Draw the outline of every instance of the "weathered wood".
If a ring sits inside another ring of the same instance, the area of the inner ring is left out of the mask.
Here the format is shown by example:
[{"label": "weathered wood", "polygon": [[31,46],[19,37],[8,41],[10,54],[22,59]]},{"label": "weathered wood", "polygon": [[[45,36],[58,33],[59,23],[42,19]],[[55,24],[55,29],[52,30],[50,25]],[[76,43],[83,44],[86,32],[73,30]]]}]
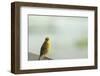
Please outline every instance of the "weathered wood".
[{"label": "weathered wood", "polygon": [[[28,60],[30,61],[35,60],[39,60],[39,55],[32,53],[28,53]],[[45,58],[41,60],[53,60],[51,58],[45,57],[43,57]]]}]

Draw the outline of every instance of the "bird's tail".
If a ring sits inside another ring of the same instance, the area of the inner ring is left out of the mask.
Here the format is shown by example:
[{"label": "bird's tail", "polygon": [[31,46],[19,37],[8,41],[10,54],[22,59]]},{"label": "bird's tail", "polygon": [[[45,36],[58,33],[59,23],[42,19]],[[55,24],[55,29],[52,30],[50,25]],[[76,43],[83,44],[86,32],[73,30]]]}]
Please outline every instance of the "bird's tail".
[{"label": "bird's tail", "polygon": [[39,60],[43,59],[44,57],[45,56],[41,55],[39,56]]},{"label": "bird's tail", "polygon": [[39,56],[39,61],[41,58],[41,56]]}]

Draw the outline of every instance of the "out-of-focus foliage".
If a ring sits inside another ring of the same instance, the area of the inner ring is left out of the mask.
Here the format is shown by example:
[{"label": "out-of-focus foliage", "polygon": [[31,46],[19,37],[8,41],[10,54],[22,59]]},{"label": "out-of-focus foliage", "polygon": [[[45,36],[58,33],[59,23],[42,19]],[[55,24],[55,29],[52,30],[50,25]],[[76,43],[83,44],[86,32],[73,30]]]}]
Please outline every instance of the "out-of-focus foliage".
[{"label": "out-of-focus foliage", "polygon": [[88,38],[84,37],[80,38],[80,39],[76,41],[75,45],[77,46],[75,47],[82,48],[86,48],[88,45]]}]

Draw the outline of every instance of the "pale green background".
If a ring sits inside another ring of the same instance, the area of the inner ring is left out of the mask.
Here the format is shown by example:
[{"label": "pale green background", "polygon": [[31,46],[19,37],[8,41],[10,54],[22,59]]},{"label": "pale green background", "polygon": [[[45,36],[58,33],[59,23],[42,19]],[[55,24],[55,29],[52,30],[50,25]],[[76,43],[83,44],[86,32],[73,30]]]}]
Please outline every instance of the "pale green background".
[{"label": "pale green background", "polygon": [[51,48],[50,53],[48,56],[49,58],[56,59],[72,59],[87,58],[88,56],[88,18],[86,17],[71,17],[65,16],[67,17],[55,16],[45,16],[33,15],[29,15],[28,19],[29,21],[29,52],[32,53],[39,55],[40,51],[40,49],[44,41],[45,37],[49,37],[51,41],[51,46],[52,44]]}]

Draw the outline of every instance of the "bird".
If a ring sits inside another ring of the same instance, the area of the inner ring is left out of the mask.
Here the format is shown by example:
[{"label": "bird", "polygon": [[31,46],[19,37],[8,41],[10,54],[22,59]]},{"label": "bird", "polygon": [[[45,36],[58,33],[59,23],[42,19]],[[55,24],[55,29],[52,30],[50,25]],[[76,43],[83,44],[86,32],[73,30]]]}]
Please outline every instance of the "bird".
[{"label": "bird", "polygon": [[49,37],[46,37],[44,42],[43,43],[41,47],[40,52],[39,60],[43,59],[43,58],[47,57],[48,54],[51,46],[50,39]]}]

